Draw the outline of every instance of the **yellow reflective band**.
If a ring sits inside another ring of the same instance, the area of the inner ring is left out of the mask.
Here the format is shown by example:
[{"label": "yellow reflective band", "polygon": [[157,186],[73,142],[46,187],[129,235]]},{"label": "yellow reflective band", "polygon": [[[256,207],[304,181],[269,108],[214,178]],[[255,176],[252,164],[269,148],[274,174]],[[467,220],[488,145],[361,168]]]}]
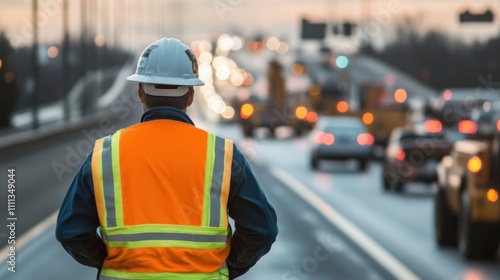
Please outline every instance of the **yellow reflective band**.
[{"label": "yellow reflective band", "polygon": [[102,157],[103,143],[103,139],[98,139],[95,144],[92,158],[91,163],[92,173],[94,188],[94,194],[98,211],[99,217],[100,222],[103,227],[107,227],[107,219],[105,202],[103,186],[102,167]]},{"label": "yellow reflective band", "polygon": [[215,154],[214,156],[215,140],[215,135],[208,133],[207,145],[206,164],[204,188],[202,222],[202,226],[210,226],[210,193],[212,181],[212,175],[214,166]]},{"label": "yellow reflective band", "polygon": [[137,272],[128,272],[115,270],[111,269],[103,268],[101,272],[100,280],[105,280],[133,279],[158,279],[181,280],[211,280],[216,279],[229,280],[229,272],[227,268],[224,268],[212,273],[184,273],[162,272],[151,273]]},{"label": "yellow reflective band", "polygon": [[180,233],[189,234],[212,235],[228,235],[228,228],[208,227],[192,226],[172,225],[152,224],[150,225],[139,225],[120,227],[111,228],[107,228],[105,233],[109,236],[115,235],[128,234],[153,233]]},{"label": "yellow reflective band", "polygon": [[224,168],[223,175],[222,185],[222,189],[220,195],[220,222],[219,226],[226,228],[228,224],[227,215],[227,206],[230,187],[230,183],[232,167],[233,149],[233,142],[230,140],[225,140]]},{"label": "yellow reflective band", "polygon": [[123,218],[122,189],[121,181],[120,156],[120,138],[122,130],[118,130],[113,136],[111,145],[112,149],[112,168],[114,188],[115,213],[116,226],[119,227],[124,225]]},{"label": "yellow reflective band", "polygon": [[144,240],[142,241],[113,241],[105,242],[109,248],[123,247],[130,249],[140,248],[157,247],[182,248],[189,249],[215,249],[226,248],[227,245],[226,242],[202,242],[188,241],[166,240]]}]

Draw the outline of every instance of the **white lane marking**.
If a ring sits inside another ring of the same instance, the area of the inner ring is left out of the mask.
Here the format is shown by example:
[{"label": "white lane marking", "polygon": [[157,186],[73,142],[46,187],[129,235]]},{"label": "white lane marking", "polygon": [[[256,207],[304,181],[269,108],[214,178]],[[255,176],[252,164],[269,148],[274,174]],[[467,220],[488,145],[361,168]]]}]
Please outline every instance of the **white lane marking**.
[{"label": "white lane marking", "polygon": [[307,202],[320,213],[332,224],[340,230],[361,248],[367,252],[372,258],[385,268],[397,279],[416,280],[420,278],[377,243],[356,226],[336,211],[333,207],[320,197],[314,193],[297,180],[279,168],[273,167],[269,167],[271,173],[293,191]]},{"label": "white lane marking", "polygon": [[56,223],[58,211],[56,211],[33,227],[28,231],[18,238],[16,238],[15,244],[9,245],[9,244],[0,250],[0,263],[2,263],[6,260],[9,249],[11,246],[15,246],[16,254],[18,253],[20,248],[24,246],[32,240],[37,237],[50,227]]}]

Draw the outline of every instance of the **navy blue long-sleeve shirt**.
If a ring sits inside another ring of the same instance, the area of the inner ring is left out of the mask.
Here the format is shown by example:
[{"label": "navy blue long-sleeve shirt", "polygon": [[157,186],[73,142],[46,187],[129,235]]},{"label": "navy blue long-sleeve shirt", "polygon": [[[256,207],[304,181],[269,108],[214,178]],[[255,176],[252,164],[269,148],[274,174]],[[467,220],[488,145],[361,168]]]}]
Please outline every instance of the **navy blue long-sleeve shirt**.
[{"label": "navy blue long-sleeve shirt", "polygon": [[[228,202],[228,214],[235,222],[235,231],[232,238],[230,255],[227,260],[231,280],[246,272],[264,255],[270,250],[272,244],[275,240],[278,232],[276,215],[274,209],[268,202],[266,197],[247,162],[241,152],[234,146],[232,169]],[[80,264],[100,269],[107,254],[106,247],[97,233],[97,229],[100,225],[94,194],[91,165],[92,151],[86,158],[71,184],[62,204],[57,220],[56,237],[68,253]],[[146,111],[141,118],[141,122],[162,119],[180,121],[194,125],[194,124],[185,112],[171,107],[158,107]]]}]

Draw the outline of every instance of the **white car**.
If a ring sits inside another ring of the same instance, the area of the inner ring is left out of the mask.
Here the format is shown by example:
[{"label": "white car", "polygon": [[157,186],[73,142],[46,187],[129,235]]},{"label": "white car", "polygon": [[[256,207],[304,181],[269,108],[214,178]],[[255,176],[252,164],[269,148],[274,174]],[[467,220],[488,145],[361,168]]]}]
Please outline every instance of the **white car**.
[{"label": "white car", "polygon": [[317,170],[319,167],[319,161],[328,159],[335,160],[345,160],[354,159],[359,161],[359,169],[363,171],[366,170],[367,162],[373,155],[373,150],[374,138],[367,130],[366,126],[362,123],[360,119],[353,117],[322,117],[318,122],[315,129],[311,132],[311,153],[310,164],[312,169]]}]

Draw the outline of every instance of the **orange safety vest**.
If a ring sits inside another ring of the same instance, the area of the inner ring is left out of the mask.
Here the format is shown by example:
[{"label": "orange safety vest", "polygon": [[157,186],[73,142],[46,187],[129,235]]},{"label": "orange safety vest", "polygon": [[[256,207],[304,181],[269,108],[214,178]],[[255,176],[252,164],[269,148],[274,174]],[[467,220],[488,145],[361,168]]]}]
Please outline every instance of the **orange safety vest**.
[{"label": "orange safety vest", "polygon": [[154,120],[132,126],[96,141],[92,158],[92,173],[96,203],[100,222],[100,231],[108,253],[102,267],[100,279],[228,279],[228,271],[225,262],[230,250],[230,244],[227,209],[233,151],[233,141],[221,138],[188,124],[170,120]]}]

